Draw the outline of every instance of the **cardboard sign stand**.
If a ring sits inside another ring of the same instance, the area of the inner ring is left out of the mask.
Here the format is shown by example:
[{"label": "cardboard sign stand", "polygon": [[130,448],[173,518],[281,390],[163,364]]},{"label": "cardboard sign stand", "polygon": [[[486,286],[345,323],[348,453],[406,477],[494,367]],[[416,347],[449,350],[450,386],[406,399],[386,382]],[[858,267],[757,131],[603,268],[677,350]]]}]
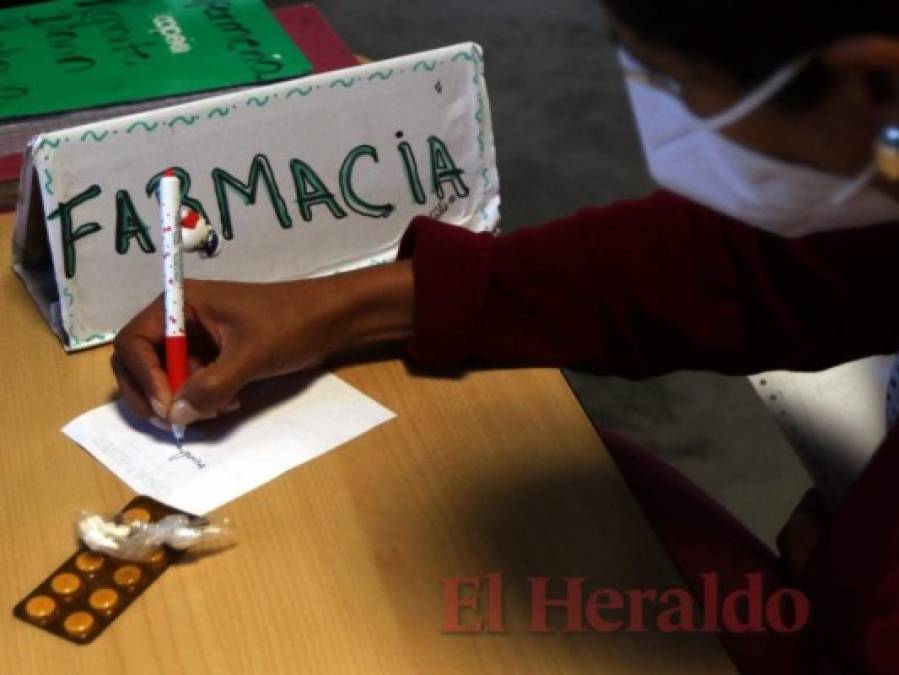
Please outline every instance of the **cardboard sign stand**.
[{"label": "cardboard sign stand", "polygon": [[222,95],[48,133],[32,139],[23,164],[17,222],[13,240],[13,265],[45,318],[69,352],[107,343],[128,319],[161,291],[161,251],[155,194],[160,174],[173,166],[182,182],[184,203],[205,217],[222,240],[221,254],[213,258],[185,257],[185,275],[194,278],[266,282],[323,275],[393,260],[401,236],[414,215],[428,215],[473,231],[494,231],[499,220],[499,185],[481,49],[473,42]]}]

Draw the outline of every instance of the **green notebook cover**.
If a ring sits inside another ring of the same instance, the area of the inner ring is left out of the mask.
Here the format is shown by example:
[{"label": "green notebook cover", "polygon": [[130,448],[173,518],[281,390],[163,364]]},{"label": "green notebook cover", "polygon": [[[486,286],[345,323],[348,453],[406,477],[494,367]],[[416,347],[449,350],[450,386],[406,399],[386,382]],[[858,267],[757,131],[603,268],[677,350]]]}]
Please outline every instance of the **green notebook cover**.
[{"label": "green notebook cover", "polygon": [[312,72],[312,65],[284,31],[262,0],[58,0],[0,10],[0,119],[60,112],[247,84],[259,84]]}]

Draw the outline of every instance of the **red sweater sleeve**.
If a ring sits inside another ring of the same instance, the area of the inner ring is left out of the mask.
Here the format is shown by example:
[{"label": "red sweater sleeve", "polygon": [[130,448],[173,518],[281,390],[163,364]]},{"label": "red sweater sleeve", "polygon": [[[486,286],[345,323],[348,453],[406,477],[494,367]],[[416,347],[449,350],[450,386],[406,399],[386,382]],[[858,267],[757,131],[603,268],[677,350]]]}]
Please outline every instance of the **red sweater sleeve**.
[{"label": "red sweater sleeve", "polygon": [[704,369],[737,374],[780,368],[809,371],[870,354],[892,352],[899,344],[899,284],[892,273],[899,250],[899,227],[887,225],[785,239],[742,224],[672,194],[659,191],[646,199],[584,209],[567,218],[499,237],[471,232],[424,218],[415,218],[401,245],[401,256],[412,257],[416,284],[416,334],[406,353],[412,361],[452,367],[466,360],[500,365],[563,366],[628,377],[644,377],[681,369]]},{"label": "red sweater sleeve", "polygon": [[[882,225],[786,240],[739,223],[669,193],[659,192],[643,200],[585,209],[568,218],[500,237],[470,232],[423,218],[415,219],[401,245],[401,255],[413,257],[416,289],[416,334],[407,351],[412,360],[435,365],[457,365],[466,360],[505,365],[570,366],[613,375],[643,377],[679,369],[710,369],[734,374],[774,369],[817,369],[866,355],[895,351],[899,345],[899,282],[894,275],[899,248],[899,225]],[[823,645],[849,663],[850,671],[889,675],[899,672],[899,495],[899,427],[888,438],[844,502],[811,561],[806,579]]]},{"label": "red sweater sleeve", "polygon": [[841,504],[826,533],[818,543],[805,573],[804,585],[813,600],[813,616],[820,641],[849,672],[870,675],[895,675],[899,670],[899,517],[899,491],[895,488],[899,473],[899,427],[893,429]]}]

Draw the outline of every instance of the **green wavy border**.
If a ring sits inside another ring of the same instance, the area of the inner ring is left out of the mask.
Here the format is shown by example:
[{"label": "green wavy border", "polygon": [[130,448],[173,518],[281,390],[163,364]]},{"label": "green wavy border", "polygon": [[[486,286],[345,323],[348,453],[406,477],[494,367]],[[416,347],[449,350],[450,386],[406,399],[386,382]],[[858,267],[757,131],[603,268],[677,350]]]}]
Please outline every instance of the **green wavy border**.
[{"label": "green wavy border", "polygon": [[[478,139],[480,158],[484,151],[483,98],[480,93],[482,54],[476,46],[470,49],[457,52],[448,59],[422,59],[414,63],[410,70],[392,67],[372,72],[368,76],[336,77],[326,84],[321,85],[297,86],[289,90],[281,97],[276,93],[261,96],[251,95],[242,102],[243,108],[258,107],[265,107],[280,98],[283,102],[295,95],[306,97],[324,88],[329,90],[337,88],[349,89],[362,82],[386,81],[395,76],[424,72],[431,73],[448,62],[452,64],[462,60],[476,64],[474,82],[478,85],[476,119],[480,128]],[[129,134],[142,130],[147,133],[152,133],[161,127],[173,128],[178,125],[193,126],[217,117],[226,117],[238,105],[233,105],[229,108],[219,104],[197,114],[189,115],[178,114],[167,120],[155,120],[150,117],[129,123],[127,127],[120,129],[106,129],[101,131],[97,128],[90,128],[83,131],[79,139],[80,143],[93,142],[103,142],[110,134],[118,135],[119,131]],[[66,138],[49,136],[42,139],[36,150],[50,149],[48,151],[57,149]]]},{"label": "green wavy border", "polygon": [[93,346],[98,346],[107,343],[116,337],[117,331],[109,331],[97,333],[92,333],[83,338],[78,336],[70,327],[63,327],[68,338],[67,345],[69,350],[84,349]]}]

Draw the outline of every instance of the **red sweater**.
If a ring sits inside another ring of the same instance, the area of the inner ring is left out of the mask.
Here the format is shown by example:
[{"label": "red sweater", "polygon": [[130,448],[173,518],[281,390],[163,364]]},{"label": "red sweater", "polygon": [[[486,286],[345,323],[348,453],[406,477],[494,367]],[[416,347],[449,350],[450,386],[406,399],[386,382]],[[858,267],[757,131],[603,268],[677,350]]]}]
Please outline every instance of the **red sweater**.
[{"label": "red sweater", "polygon": [[[892,267],[899,252],[899,225],[884,225],[784,239],[740,223],[665,191],[645,199],[580,210],[571,217],[497,238],[421,218],[414,220],[401,245],[401,257],[413,257],[416,291],[416,335],[406,352],[412,360],[429,365],[454,366],[464,362],[511,366],[564,366],[603,374],[640,378],[683,369],[711,370],[735,375],[775,369],[818,370],[857,358],[899,350],[899,286]],[[891,433],[840,508],[811,561],[806,581],[821,632],[854,671],[897,674],[899,665],[899,433]]]}]

